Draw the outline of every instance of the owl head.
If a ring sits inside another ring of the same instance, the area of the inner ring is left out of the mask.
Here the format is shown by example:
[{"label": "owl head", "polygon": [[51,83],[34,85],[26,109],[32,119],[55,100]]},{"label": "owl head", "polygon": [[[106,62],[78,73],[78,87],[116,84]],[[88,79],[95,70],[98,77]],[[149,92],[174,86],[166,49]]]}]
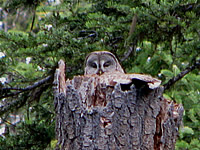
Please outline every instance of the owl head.
[{"label": "owl head", "polygon": [[122,73],[124,73],[124,71],[118,61],[114,54],[110,53],[112,52],[104,51],[96,51],[91,53],[86,57],[85,62],[85,75],[92,74],[96,74],[100,75],[106,72],[109,72],[118,71]]}]

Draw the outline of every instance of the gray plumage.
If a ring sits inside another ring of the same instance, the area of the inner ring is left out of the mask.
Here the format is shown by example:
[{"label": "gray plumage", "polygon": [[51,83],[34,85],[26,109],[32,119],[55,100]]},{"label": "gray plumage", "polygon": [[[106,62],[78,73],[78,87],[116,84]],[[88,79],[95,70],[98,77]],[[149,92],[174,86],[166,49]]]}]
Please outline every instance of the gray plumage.
[{"label": "gray plumage", "polygon": [[96,74],[100,75],[106,72],[109,72],[118,71],[122,73],[124,73],[124,71],[118,61],[114,54],[110,53],[112,52],[104,51],[96,51],[91,53],[86,57],[85,62],[85,75],[92,74]]}]

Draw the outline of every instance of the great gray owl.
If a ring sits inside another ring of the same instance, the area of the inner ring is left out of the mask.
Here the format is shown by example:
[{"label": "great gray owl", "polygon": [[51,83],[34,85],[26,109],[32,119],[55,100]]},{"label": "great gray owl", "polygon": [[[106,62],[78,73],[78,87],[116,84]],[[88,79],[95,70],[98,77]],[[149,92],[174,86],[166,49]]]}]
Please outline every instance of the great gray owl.
[{"label": "great gray owl", "polygon": [[109,72],[118,71],[122,73],[124,73],[124,71],[118,61],[114,54],[110,53],[112,52],[104,51],[96,51],[91,53],[86,57],[85,62],[85,75],[92,74],[96,74],[100,75],[104,73],[105,72]]}]

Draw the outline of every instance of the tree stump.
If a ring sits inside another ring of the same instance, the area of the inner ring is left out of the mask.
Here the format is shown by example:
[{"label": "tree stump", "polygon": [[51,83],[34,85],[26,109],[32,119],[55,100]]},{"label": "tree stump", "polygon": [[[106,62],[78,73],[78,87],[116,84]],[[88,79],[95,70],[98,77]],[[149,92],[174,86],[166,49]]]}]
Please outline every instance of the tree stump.
[{"label": "tree stump", "polygon": [[109,73],[105,73],[101,76],[95,75],[76,76],[71,80],[65,80],[65,65],[62,59],[59,63],[59,67],[56,71],[54,81],[54,89],[56,120],[56,136],[58,141],[57,144],[56,149],[61,150],[140,150],[171,150],[175,149],[175,144],[178,134],[178,129],[182,121],[183,109],[182,105],[173,102],[166,99],[162,96],[163,92],[163,88],[160,84],[160,80],[151,77],[146,75],[137,74]]}]

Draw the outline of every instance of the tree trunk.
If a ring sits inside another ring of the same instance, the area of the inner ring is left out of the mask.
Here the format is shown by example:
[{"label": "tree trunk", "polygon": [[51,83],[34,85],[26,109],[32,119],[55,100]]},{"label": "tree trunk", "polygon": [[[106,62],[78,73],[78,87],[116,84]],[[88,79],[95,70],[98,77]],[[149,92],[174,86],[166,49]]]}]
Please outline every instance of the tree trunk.
[{"label": "tree trunk", "polygon": [[56,134],[58,142],[56,149],[65,150],[99,150],[97,149],[106,150],[163,150],[171,150],[175,149],[175,144],[178,133],[178,128],[182,122],[183,109],[182,105],[173,102],[163,98],[163,87],[158,85],[160,85],[160,81],[149,76],[136,74],[124,74],[116,73],[99,75],[76,76],[71,80],[65,81],[65,65],[63,61],[59,61],[59,68],[56,70],[54,82],[55,86],[54,89],[56,117]]}]

